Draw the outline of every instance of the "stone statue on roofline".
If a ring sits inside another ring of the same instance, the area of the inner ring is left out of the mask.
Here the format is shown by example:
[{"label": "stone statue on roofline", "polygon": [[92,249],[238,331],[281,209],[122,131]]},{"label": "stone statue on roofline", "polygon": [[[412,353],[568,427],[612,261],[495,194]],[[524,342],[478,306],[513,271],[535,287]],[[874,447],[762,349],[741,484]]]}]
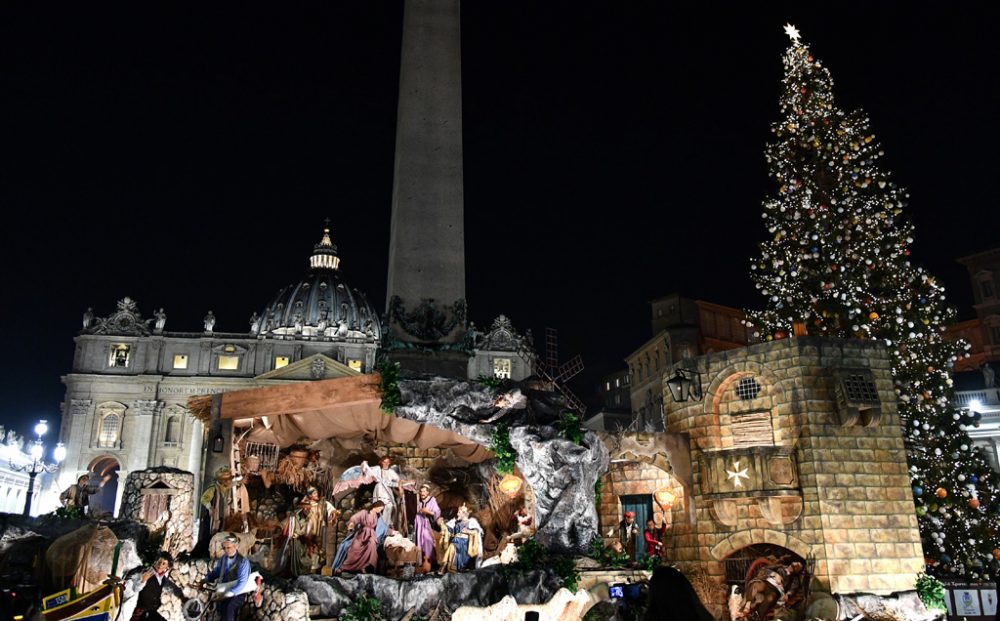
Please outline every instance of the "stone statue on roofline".
[{"label": "stone statue on roofline", "polygon": [[995,372],[988,363],[984,363],[981,368],[984,378],[984,384],[986,388],[993,388],[995,385]]},{"label": "stone statue on roofline", "polygon": [[212,333],[216,322],[216,318],[212,310],[209,310],[207,314],[204,319],[204,331],[207,333]]}]

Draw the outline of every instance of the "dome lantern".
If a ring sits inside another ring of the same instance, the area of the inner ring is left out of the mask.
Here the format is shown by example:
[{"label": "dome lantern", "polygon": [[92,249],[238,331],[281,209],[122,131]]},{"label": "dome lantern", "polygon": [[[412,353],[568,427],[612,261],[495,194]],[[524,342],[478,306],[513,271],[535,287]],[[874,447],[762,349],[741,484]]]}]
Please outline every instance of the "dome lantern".
[{"label": "dome lantern", "polygon": [[332,244],[329,226],[324,226],[323,235],[321,241],[314,246],[314,251],[310,259],[310,267],[313,269],[323,269],[338,270],[340,261],[336,246]]}]

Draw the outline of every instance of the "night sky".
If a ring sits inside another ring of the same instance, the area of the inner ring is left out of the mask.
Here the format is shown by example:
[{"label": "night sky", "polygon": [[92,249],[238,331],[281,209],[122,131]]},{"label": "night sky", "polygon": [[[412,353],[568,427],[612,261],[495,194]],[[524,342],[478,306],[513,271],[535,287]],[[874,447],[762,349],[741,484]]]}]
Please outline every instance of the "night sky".
[{"label": "night sky", "polygon": [[[748,259],[764,235],[760,201],[772,191],[762,151],[778,112],[785,22],[792,21],[833,74],[838,105],[866,109],[887,156],[881,161],[912,194],[909,212],[918,232],[913,258],[943,278],[963,318],[972,316],[968,279],[954,258],[1000,246],[995,193],[998,97],[996,3],[803,3],[736,8],[718,3],[617,2],[467,2],[463,10],[464,155],[468,296],[471,318],[482,328],[503,312],[521,329],[559,328],[563,358],[582,353],[588,370],[571,385],[588,398],[599,376],[624,366],[622,359],[650,336],[648,300],[674,292],[741,308],[763,305],[748,276]],[[71,8],[34,4],[0,6],[0,200],[6,220],[0,230],[4,280],[0,422],[27,431],[37,418],[57,419],[64,390],[58,378],[70,370],[74,336],[87,306],[106,317],[125,294],[137,300],[145,317],[164,306],[169,330],[198,330],[209,308],[218,316],[217,331],[241,331],[279,288],[300,278],[325,217],[330,217],[345,279],[384,309],[402,2],[363,1],[266,10],[161,4],[158,10],[89,5]]]}]

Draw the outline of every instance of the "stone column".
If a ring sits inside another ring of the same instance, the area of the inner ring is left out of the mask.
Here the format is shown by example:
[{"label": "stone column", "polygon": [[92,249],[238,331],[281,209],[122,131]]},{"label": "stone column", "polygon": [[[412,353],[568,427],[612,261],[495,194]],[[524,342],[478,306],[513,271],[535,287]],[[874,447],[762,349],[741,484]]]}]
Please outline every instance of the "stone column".
[{"label": "stone column", "polygon": [[[394,338],[404,342],[434,345],[459,342],[466,329],[464,305],[465,289],[460,24],[460,0],[406,0],[404,11],[388,277],[387,304]],[[420,307],[429,299],[439,314]]]}]

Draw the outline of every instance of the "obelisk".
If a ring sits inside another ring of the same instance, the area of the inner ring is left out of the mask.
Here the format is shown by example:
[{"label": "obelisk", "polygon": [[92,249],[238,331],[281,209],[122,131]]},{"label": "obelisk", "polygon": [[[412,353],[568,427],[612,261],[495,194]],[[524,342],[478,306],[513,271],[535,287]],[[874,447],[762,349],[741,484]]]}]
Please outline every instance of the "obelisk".
[{"label": "obelisk", "polygon": [[[425,352],[445,352],[456,349],[466,333],[461,75],[460,0],[406,0],[404,9],[387,289],[387,308],[391,337],[398,351],[419,349]],[[439,368],[420,368],[425,364],[412,356],[393,356],[415,371],[444,372]],[[447,365],[454,375],[465,363],[457,358]],[[429,357],[437,359],[430,367],[439,367],[444,358],[456,358],[445,353]]]}]

